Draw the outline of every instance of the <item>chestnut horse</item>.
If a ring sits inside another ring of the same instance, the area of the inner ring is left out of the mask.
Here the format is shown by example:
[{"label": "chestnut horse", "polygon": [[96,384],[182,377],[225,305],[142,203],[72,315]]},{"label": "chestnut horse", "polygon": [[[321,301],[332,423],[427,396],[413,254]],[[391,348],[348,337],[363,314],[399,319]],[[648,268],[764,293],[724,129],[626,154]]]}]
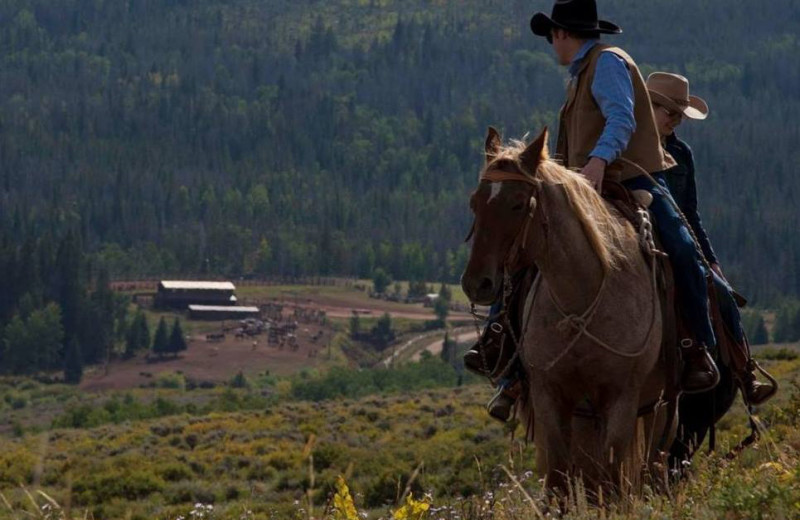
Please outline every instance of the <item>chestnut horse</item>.
[{"label": "chestnut horse", "polygon": [[486,161],[479,185],[469,201],[475,218],[470,259],[462,278],[462,287],[473,304],[489,305],[501,298],[505,280],[524,267],[537,266],[540,278],[528,301],[519,340],[519,358],[526,376],[520,406],[533,425],[532,432],[537,448],[537,469],[545,476],[547,487],[566,493],[571,478],[582,477],[591,492],[601,486],[613,492],[640,479],[644,460],[659,461],[659,448],[668,447],[674,437],[674,408],[652,406],[642,426],[637,419],[648,405],[660,402],[666,387],[661,353],[662,315],[654,274],[642,253],[633,226],[618,215],[580,175],[549,159],[546,147],[547,129],[529,145],[518,141],[504,146],[498,133],[490,127],[486,142]]}]

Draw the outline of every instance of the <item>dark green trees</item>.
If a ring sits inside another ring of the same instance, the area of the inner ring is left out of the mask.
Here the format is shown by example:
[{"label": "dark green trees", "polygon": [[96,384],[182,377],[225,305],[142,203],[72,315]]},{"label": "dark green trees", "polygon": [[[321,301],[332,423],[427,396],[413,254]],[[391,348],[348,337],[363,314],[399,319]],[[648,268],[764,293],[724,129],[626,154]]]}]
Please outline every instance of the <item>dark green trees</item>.
[{"label": "dark green trees", "polygon": [[80,383],[83,373],[83,361],[79,345],[76,339],[72,338],[67,345],[65,353],[64,370],[64,379],[66,383],[76,385]]},{"label": "dark green trees", "polygon": [[126,335],[125,348],[123,355],[126,358],[134,357],[138,352],[150,349],[150,332],[145,314],[140,309],[136,314],[133,320],[130,324]]},{"label": "dark green trees", "polygon": [[25,319],[19,315],[15,316],[5,329],[3,334],[4,340],[1,346],[4,371],[13,374],[28,374],[43,370],[49,370],[61,368],[61,364],[64,335],[60,307],[52,302],[42,309],[33,311]]},{"label": "dark green trees", "polygon": [[[211,0],[192,10],[192,23],[187,26],[185,2],[155,1],[133,14],[126,3],[65,0],[55,3],[23,1],[0,3],[0,84],[16,86],[0,93],[3,127],[0,136],[0,272],[15,274],[8,284],[0,280],[0,295],[10,288],[12,304],[0,301],[0,322],[11,321],[22,286],[46,285],[60,274],[62,263],[36,254],[40,243],[57,250],[68,227],[81,252],[109,269],[112,278],[169,272],[271,275],[347,274],[370,278],[378,266],[394,279],[457,281],[465,263],[466,247],[461,241],[469,226],[468,196],[481,163],[481,140],[487,124],[502,126],[507,137],[520,137],[552,122],[563,98],[563,74],[546,43],[534,39],[520,21],[522,3],[467,0],[458,5],[410,0],[373,11],[351,1],[332,4],[321,21],[310,23],[313,9],[308,2],[255,2],[246,15],[234,3]],[[679,129],[696,151],[699,188],[711,237],[731,276],[753,300],[764,305],[784,294],[800,295],[800,247],[793,224],[797,216],[793,194],[800,181],[790,152],[796,141],[792,132],[774,132],[800,116],[797,87],[798,52],[777,35],[796,33],[792,2],[769,2],[759,8],[760,24],[753,26],[748,9],[731,9],[725,1],[703,3],[704,15],[665,27],[661,8],[608,0],[609,11],[624,9],[635,24],[624,44],[649,69],[660,63],[688,76],[699,95],[715,94],[713,119]],[[75,311],[68,286],[62,297],[33,290],[38,307],[51,300],[63,306],[65,337],[73,337]],[[80,338],[86,359],[103,358],[102,330],[94,338]],[[252,31],[244,53],[240,34],[220,28],[220,18],[236,28],[244,15]],[[215,49],[176,61],[174,49]],[[25,262],[9,261],[4,252],[11,247]],[[781,106],[780,113],[741,107]],[[719,20],[712,31],[704,30],[707,19]],[[74,280],[85,288],[87,272]],[[679,0],[686,13],[693,3]]]},{"label": "dark green trees", "polygon": [[169,339],[166,322],[163,316],[161,317],[155,335],[152,347],[152,352],[160,358],[169,353],[170,353],[169,346]]},{"label": "dark green trees", "polygon": [[181,352],[187,350],[187,344],[179,320],[176,318],[173,325],[168,345],[168,352],[176,357]]},{"label": "dark green trees", "polygon": [[752,345],[763,345],[769,343],[769,337],[765,322],[763,316],[759,314],[756,320],[753,328],[752,333],[749,338]]},{"label": "dark green trees", "polygon": [[442,283],[433,307],[438,320],[444,325],[449,314],[451,300],[452,298],[452,293],[445,283]]},{"label": "dark green trees", "polygon": [[388,275],[384,269],[380,267],[374,270],[373,277],[373,289],[376,294],[384,294],[392,281],[391,277]]},{"label": "dark green trees", "polygon": [[773,334],[775,343],[783,343],[800,341],[800,303],[796,302],[786,302],[778,310]]},{"label": "dark green trees", "polygon": [[388,313],[384,313],[376,322],[371,331],[371,340],[379,350],[383,350],[395,339],[396,335],[392,327],[391,317]]}]

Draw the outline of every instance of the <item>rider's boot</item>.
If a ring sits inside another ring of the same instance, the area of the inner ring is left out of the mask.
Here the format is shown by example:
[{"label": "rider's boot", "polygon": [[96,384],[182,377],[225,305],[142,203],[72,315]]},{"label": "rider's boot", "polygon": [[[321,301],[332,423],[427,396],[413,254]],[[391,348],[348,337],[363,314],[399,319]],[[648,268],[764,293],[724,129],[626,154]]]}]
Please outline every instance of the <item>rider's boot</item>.
[{"label": "rider's boot", "polygon": [[492,322],[485,329],[476,343],[464,355],[464,364],[467,369],[481,376],[490,377],[497,367],[502,350],[502,345],[506,335],[504,332],[502,324],[498,322]]},{"label": "rider's boot", "polygon": [[720,373],[714,361],[711,357],[705,345],[688,339],[681,340],[681,351],[684,364],[683,371],[681,377],[681,387],[684,393],[690,394],[708,391],[714,388],[720,382]]},{"label": "rider's boot", "polygon": [[757,381],[755,375],[755,371],[759,368],[756,362],[750,358],[745,369],[739,375],[742,390],[746,402],[751,405],[758,405],[762,404],[774,396],[778,388],[776,384],[772,378],[770,383],[762,383]]},{"label": "rider's boot", "polygon": [[502,422],[507,422],[511,416],[515,404],[520,395],[521,387],[518,380],[507,380],[498,384],[496,392],[487,405],[487,410],[490,416]]}]

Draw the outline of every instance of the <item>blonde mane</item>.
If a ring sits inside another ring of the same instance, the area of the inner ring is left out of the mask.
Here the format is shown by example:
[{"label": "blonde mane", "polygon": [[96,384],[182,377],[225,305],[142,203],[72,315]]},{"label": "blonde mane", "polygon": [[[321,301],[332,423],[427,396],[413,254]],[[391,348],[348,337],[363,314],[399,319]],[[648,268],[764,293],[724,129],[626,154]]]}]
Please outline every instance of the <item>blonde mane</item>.
[{"label": "blonde mane", "polygon": [[[626,225],[616,216],[610,212],[606,204],[596,191],[582,175],[566,168],[549,158],[546,148],[542,152],[541,160],[533,178],[547,185],[559,185],[563,187],[570,205],[581,225],[587,238],[605,270],[619,269],[625,262],[628,257],[624,247],[625,241],[632,236],[632,228]],[[508,145],[502,147],[492,156],[487,169],[505,161],[513,163],[519,171],[528,175],[520,161],[520,156],[526,148],[524,141],[512,140]]]}]

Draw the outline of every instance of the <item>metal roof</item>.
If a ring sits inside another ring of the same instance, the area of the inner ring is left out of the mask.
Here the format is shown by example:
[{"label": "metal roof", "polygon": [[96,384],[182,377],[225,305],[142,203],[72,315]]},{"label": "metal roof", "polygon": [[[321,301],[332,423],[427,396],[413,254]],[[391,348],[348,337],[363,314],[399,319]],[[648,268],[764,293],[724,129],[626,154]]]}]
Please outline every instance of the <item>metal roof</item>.
[{"label": "metal roof", "polygon": [[259,313],[260,311],[259,307],[247,307],[225,306],[192,305],[187,306],[190,311],[222,312],[243,313]]},{"label": "metal roof", "polygon": [[224,282],[204,281],[161,281],[160,284],[164,289],[181,290],[228,290],[232,291],[236,288],[233,283],[228,281]]}]

